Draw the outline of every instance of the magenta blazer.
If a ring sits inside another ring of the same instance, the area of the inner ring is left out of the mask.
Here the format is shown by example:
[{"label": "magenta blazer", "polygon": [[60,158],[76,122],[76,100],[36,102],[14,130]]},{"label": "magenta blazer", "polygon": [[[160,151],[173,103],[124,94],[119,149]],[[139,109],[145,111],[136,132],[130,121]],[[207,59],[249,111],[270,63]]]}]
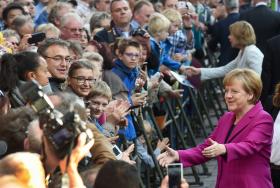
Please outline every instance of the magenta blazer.
[{"label": "magenta blazer", "polygon": [[[259,101],[251,110],[246,113],[233,130],[227,141],[225,144],[227,152],[226,155],[220,156],[217,157],[218,163],[218,174],[216,182],[216,188],[273,188],[271,178],[269,161],[270,157],[273,132],[273,120],[269,114],[263,110],[263,107]],[[203,149],[209,146],[207,138],[204,143],[194,148],[178,151],[180,160],[184,167],[187,167],[203,163],[210,159],[205,157],[201,154]],[[219,143],[224,143],[230,127],[232,126],[235,120],[235,115],[231,112],[226,112],[219,120],[217,126],[209,138],[211,138]]]}]

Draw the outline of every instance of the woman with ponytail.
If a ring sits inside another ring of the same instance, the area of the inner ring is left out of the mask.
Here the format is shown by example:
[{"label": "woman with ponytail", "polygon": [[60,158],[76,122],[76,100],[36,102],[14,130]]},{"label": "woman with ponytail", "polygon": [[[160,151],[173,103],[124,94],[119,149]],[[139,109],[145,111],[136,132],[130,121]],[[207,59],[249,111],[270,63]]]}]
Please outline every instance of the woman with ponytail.
[{"label": "woman with ponytail", "polygon": [[47,64],[45,60],[35,52],[22,52],[15,54],[5,54],[1,57],[0,64],[0,89],[9,96],[10,101],[12,107],[18,107],[26,104],[25,103],[21,96],[18,88],[26,82],[26,81],[33,80],[37,81],[43,88],[47,93],[51,93],[51,88],[50,90],[48,78],[50,76],[47,68]]}]

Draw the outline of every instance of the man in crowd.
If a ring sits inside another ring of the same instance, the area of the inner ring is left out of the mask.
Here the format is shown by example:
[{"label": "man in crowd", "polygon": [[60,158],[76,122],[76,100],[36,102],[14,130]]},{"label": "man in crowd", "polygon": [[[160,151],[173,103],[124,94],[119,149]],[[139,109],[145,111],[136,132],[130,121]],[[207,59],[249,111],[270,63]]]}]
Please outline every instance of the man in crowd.
[{"label": "man in crowd", "polygon": [[53,92],[60,91],[62,90],[61,85],[65,80],[67,76],[69,67],[71,62],[71,59],[69,51],[69,44],[65,41],[58,39],[49,39],[39,47],[38,52],[42,57],[44,57],[47,62],[48,66],[48,69],[52,77],[49,80]]},{"label": "man in crowd", "polygon": [[253,0],[253,5],[254,3],[255,7],[248,11],[247,11],[240,15],[240,20],[244,20],[250,23],[254,29],[256,37],[256,46],[264,53],[266,42],[269,39],[279,34],[280,32],[280,13],[272,10],[268,7],[267,6],[267,0]]},{"label": "man in crowd", "polygon": [[137,1],[134,7],[133,12],[133,19],[131,23],[133,28],[134,29],[140,28],[138,27],[144,28],[148,23],[150,16],[154,13],[154,9],[152,4],[149,1],[145,0],[139,0],[141,1]]},{"label": "man in crowd", "polygon": [[213,28],[212,37],[208,45],[211,50],[214,51],[217,49],[217,45],[219,42],[220,46],[220,51],[219,62],[218,66],[222,66],[225,65],[231,61],[236,58],[237,55],[239,50],[237,49],[232,48],[228,38],[230,32],[229,31],[229,26],[235,22],[238,21],[239,17],[238,8],[238,0],[226,0],[224,1],[226,9],[226,10],[228,14],[226,18],[221,20],[214,24]]},{"label": "man in crowd", "polygon": [[132,13],[128,3],[126,0],[113,0],[111,3],[111,14],[112,18],[111,27],[108,31],[108,29],[104,29],[96,33],[95,38],[98,42],[105,42],[109,44],[113,43],[118,37],[129,37],[131,34],[132,28],[130,22],[130,21],[132,17]]},{"label": "man in crowd", "polygon": [[83,28],[83,23],[81,17],[75,13],[67,13],[61,18],[60,27],[59,29],[61,30],[61,39],[66,40],[71,40],[80,41],[81,36]]}]

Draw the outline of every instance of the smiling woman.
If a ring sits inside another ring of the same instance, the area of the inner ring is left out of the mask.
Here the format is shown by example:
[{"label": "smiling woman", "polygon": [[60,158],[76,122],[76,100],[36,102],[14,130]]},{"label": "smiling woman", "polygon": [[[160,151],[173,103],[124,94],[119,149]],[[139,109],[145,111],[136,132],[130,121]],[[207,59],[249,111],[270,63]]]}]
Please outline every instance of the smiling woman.
[{"label": "smiling woman", "polygon": [[92,87],[92,86],[96,80],[94,77],[93,67],[91,65],[87,60],[81,60],[76,62],[75,62],[70,66],[67,81],[67,83],[70,90],[80,97],[84,98],[85,97],[88,95]]},{"label": "smiling woman", "polygon": [[225,76],[224,83],[226,90],[225,97],[229,112],[225,113],[219,120],[217,126],[208,139],[202,144],[194,148],[176,151],[170,148],[158,157],[159,163],[164,166],[175,161],[180,161],[185,167],[189,167],[195,165],[203,163],[213,158],[217,158],[218,164],[218,172],[216,188],[234,188],[238,185],[239,188],[245,188],[249,187],[260,188],[273,188],[272,183],[269,162],[270,157],[273,131],[273,121],[270,115],[264,111],[259,99],[262,87],[260,76],[252,70],[246,69],[237,69],[232,71]]}]

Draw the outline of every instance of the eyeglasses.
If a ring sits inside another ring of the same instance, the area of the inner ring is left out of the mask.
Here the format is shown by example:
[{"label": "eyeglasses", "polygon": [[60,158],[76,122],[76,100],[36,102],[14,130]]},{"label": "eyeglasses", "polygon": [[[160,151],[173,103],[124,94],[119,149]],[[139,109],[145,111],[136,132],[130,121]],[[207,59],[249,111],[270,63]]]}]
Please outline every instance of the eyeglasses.
[{"label": "eyeglasses", "polygon": [[126,52],[123,54],[132,59],[133,58],[139,59],[140,57],[140,55],[136,53],[134,54],[135,53],[130,53]]},{"label": "eyeglasses", "polygon": [[72,58],[69,56],[64,57],[59,55],[53,57],[45,56],[43,57],[51,59],[57,62],[63,62],[61,61],[65,60],[65,62],[70,63],[72,62]]},{"label": "eyeglasses", "polygon": [[73,28],[63,27],[69,30],[74,33],[75,32],[80,32],[80,33],[84,30],[81,28]]},{"label": "eyeglasses", "polygon": [[77,80],[78,84],[84,84],[86,81],[90,84],[94,84],[96,81],[96,79],[92,78],[87,78],[80,76],[76,76],[78,77],[70,77]]}]

